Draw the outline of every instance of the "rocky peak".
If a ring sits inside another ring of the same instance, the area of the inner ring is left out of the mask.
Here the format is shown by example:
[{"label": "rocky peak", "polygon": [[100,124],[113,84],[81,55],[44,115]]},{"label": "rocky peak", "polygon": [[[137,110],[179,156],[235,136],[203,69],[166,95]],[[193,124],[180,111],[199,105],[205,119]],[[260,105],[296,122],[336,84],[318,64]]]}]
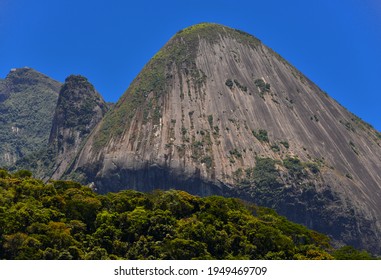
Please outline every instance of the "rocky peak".
[{"label": "rocky peak", "polygon": [[53,120],[49,141],[49,149],[53,150],[56,155],[55,159],[56,163],[54,169],[53,178],[57,178],[61,177],[68,167],[81,147],[83,142],[102,118],[107,111],[108,107],[100,95],[95,89],[93,85],[84,77],[79,75],[70,75],[65,81],[60,91],[56,109]]},{"label": "rocky peak", "polygon": [[[60,91],[55,116],[53,123],[58,122],[62,127],[69,128],[76,128],[80,129],[82,133],[88,133],[88,129],[98,122],[103,115],[107,110],[107,105],[91,83],[84,77],[79,75],[70,75],[65,81]],[[53,128],[51,137],[56,138],[55,131]]]},{"label": "rocky peak", "polygon": [[6,81],[8,86],[11,91],[17,92],[21,92],[33,86],[37,85],[42,84],[46,87],[54,91],[59,91],[61,85],[55,81],[43,74],[31,68],[27,67],[21,68],[13,68],[6,77]]},{"label": "rocky peak", "polygon": [[212,24],[200,24],[180,31],[151,59],[83,147],[73,169],[75,175],[79,174],[89,182],[93,182],[100,192],[116,191],[126,187],[146,191],[158,188],[180,188],[199,195],[218,194],[238,197],[275,209],[292,220],[328,234],[335,240],[373,251],[381,251],[378,240],[381,235],[381,198],[374,194],[380,192],[381,178],[379,173],[381,153],[380,142],[377,132],[342,107],[284,59],[251,35],[228,27]]}]

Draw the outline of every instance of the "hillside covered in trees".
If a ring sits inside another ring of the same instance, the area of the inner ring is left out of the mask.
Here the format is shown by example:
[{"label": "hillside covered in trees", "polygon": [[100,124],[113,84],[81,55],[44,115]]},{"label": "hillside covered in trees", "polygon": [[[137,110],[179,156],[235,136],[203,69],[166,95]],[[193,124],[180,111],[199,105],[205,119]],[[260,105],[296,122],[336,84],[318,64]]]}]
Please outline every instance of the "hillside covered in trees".
[{"label": "hillside covered in trees", "polygon": [[144,193],[130,190],[102,195],[97,194],[90,188],[71,181],[52,181],[46,184],[32,177],[29,171],[22,170],[12,174],[4,170],[0,170],[0,259],[328,259],[341,258],[370,259],[370,255],[347,246],[335,251],[331,246],[329,238],[321,234],[289,221],[272,210],[248,204],[236,199],[213,196],[202,198],[180,191],[173,190]]}]

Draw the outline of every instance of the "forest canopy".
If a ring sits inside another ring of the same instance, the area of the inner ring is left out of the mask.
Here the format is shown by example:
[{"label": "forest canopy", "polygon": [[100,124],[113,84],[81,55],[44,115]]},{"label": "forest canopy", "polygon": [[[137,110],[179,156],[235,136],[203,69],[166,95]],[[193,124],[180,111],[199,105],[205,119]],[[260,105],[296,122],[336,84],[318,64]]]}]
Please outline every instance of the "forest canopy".
[{"label": "forest canopy", "polygon": [[328,237],[287,220],[270,209],[256,206],[236,199],[213,196],[201,198],[179,190],[162,191],[158,190],[150,193],[143,193],[131,190],[99,195],[90,188],[71,181],[53,181],[46,183],[32,177],[30,171],[19,171],[12,174],[0,168],[0,259],[184,259],[332,259],[336,258],[347,259],[353,258],[370,259],[370,255],[347,246],[340,250],[333,250]]}]

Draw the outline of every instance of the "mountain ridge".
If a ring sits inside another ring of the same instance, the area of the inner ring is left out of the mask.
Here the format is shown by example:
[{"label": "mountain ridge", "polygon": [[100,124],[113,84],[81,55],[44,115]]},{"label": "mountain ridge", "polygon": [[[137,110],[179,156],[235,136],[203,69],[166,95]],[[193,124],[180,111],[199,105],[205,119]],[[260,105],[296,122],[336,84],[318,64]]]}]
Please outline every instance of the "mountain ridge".
[{"label": "mountain ridge", "polygon": [[52,116],[58,97],[58,92],[61,84],[39,72],[28,67],[22,68],[15,68],[11,70],[0,86],[0,110],[1,114],[0,121],[0,142],[3,143],[0,147],[0,166],[12,165],[18,160],[31,153],[35,152],[46,145],[48,140]]},{"label": "mountain ridge", "polygon": [[72,158],[70,167],[55,176],[63,178],[74,178],[91,185],[101,193],[130,189],[145,191],[176,188],[202,196],[215,194],[240,198],[273,209],[292,220],[329,235],[338,244],[348,244],[377,253],[381,252],[379,241],[381,236],[380,160],[381,156],[381,134],[340,105],[283,58],[250,34],[224,26],[204,23],[184,29],[173,36],[164,46],[145,66],[118,101],[91,130],[78,151]]}]

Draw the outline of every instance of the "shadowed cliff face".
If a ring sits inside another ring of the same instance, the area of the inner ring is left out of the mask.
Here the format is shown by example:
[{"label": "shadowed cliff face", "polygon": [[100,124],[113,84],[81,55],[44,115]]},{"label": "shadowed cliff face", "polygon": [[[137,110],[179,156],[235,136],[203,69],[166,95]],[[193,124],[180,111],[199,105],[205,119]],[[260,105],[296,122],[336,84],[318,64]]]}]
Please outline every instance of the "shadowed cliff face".
[{"label": "shadowed cliff face", "polygon": [[331,235],[338,243],[343,242],[380,253],[381,183],[381,144],[380,134],[337,103],[278,55],[248,34],[219,25],[201,24],[186,29],[175,35],[145,67],[112,110],[104,118],[89,138],[78,157],[71,175],[94,183],[100,192],[114,191],[126,188],[145,190],[156,188],[183,188],[193,193],[204,195],[214,193],[238,197],[274,208],[291,219]]},{"label": "shadowed cliff face", "polygon": [[82,146],[84,141],[93,129],[99,122],[107,111],[107,105],[99,94],[86,78],[82,76],[71,75],[66,79],[64,84],[61,88],[52,124],[52,127],[49,139],[48,148],[51,152],[54,165],[50,168],[52,172],[51,178],[56,179],[60,178],[69,167],[78,152]]}]

